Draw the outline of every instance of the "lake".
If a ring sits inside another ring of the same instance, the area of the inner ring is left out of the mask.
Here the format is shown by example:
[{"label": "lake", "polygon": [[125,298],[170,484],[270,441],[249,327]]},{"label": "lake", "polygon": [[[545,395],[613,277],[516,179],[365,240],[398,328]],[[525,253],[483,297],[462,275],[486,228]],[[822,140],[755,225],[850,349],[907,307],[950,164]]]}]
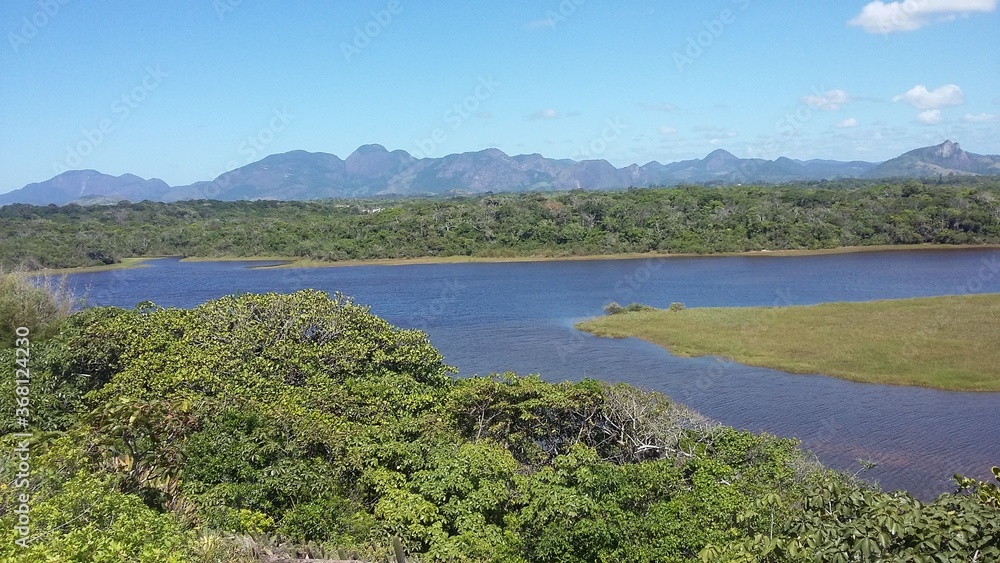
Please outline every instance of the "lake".
[{"label": "lake", "polygon": [[951,489],[954,472],[987,479],[989,467],[1000,463],[1000,393],[965,393],[849,382],[819,375],[797,375],[740,365],[714,358],[679,358],[643,341],[600,339],[573,329],[574,322],[601,314],[604,304],[640,302],[659,307],[682,301],[688,307],[723,306],[779,306],[955,294],[1000,292],[1000,252],[996,248],[876,252],[807,256],[680,257],[651,259],[306,268],[251,268],[262,262],[182,262],[177,259],[152,260],[146,268],[75,274],[69,278],[77,294],[87,293],[89,304],[131,307],[147,299],[161,306],[188,307],[234,292],[289,292],[307,287],[347,294],[396,326],[423,329],[461,376],[513,370],[521,374],[538,373],[548,381],[588,378],[627,382],[645,389],[657,390],[726,425],[798,439],[828,466],[856,472],[860,458],[879,464],[862,475],[888,489],[905,489],[925,500]]}]

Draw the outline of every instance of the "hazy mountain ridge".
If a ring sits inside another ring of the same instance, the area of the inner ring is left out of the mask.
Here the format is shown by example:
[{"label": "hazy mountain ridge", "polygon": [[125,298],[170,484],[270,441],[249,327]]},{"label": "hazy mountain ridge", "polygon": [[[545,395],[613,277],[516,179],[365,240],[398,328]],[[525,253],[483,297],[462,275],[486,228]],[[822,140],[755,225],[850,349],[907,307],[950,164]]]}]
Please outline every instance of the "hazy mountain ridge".
[{"label": "hazy mountain ridge", "polygon": [[249,200],[256,199],[300,200],[330,198],[509,191],[625,188],[629,186],[674,185],[681,183],[768,183],[845,178],[916,177],[956,174],[1000,174],[1000,156],[969,154],[956,143],[947,141],[940,145],[917,149],[880,164],[861,161],[812,160],[740,158],[720,148],[702,158],[663,164],[655,161],[617,168],[605,160],[552,159],[536,154],[510,156],[495,148],[431,158],[416,158],[402,150],[389,151],[380,145],[363,145],[345,159],[331,154],[298,150],[270,156],[225,173],[213,180],[172,187],[158,179],[146,180],[130,174],[115,177],[92,170],[68,171],[44,182],[34,183],[0,196],[0,205],[13,203],[56,204],[140,200],[175,201],[189,199]]},{"label": "hazy mountain ridge", "polygon": [[1000,155],[979,155],[963,151],[959,144],[949,140],[939,145],[915,149],[879,165],[864,175],[873,178],[892,176],[919,177],[928,177],[958,175],[1000,175]]},{"label": "hazy mountain ridge", "polygon": [[43,182],[29,184],[23,188],[0,195],[0,205],[12,203],[24,203],[42,205],[53,203],[61,205],[78,200],[86,201],[108,196],[138,201],[145,199],[158,199],[171,188],[163,181],[155,178],[147,180],[131,174],[125,174],[116,177],[88,169],[67,171]]}]

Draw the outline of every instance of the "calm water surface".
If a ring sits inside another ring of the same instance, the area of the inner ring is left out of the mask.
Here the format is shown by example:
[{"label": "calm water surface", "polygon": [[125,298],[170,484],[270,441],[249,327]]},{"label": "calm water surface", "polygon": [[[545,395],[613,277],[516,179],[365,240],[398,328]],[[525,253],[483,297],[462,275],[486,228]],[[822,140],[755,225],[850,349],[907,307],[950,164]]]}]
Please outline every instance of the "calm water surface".
[{"label": "calm water surface", "polygon": [[1000,251],[984,249],[938,251],[903,251],[796,257],[720,257],[487,264],[459,264],[283,269],[252,268],[261,262],[184,263],[174,259],[154,260],[145,268],[73,275],[70,282],[94,304],[129,307],[148,299],[162,306],[188,307],[234,292],[288,292],[304,288],[343,292],[397,326],[423,329],[461,376],[497,372],[539,373],[550,382],[587,377],[628,383],[662,392],[727,425],[799,439],[826,464],[839,469],[856,470],[859,457],[879,463],[864,475],[888,489],[904,488],[926,500],[952,488],[951,475],[956,472],[987,478],[989,466],[1000,464],[1000,393],[962,393],[857,383],[816,375],[795,375],[708,358],[681,359],[643,341],[601,339],[572,329],[574,322],[600,314],[608,301],[639,302],[664,307],[677,300],[689,306],[778,306],[954,294],[1000,292]]}]

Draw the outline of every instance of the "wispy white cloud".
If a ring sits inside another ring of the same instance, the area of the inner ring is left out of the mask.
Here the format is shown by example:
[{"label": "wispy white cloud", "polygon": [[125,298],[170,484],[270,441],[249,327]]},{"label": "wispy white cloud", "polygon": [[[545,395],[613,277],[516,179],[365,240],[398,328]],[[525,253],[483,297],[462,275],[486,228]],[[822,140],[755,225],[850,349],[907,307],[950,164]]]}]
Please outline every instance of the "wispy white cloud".
[{"label": "wispy white cloud", "polygon": [[930,92],[924,85],[921,84],[914,87],[905,93],[894,97],[892,101],[897,102],[902,101],[911,104],[914,108],[926,110],[931,109],[936,109],[947,106],[961,105],[964,101],[964,95],[959,86],[952,84],[942,86]]},{"label": "wispy white cloud", "polygon": [[856,99],[844,90],[834,89],[815,95],[808,95],[801,98],[801,102],[812,108],[827,111],[839,111],[844,104],[854,101]]},{"label": "wispy white cloud", "polygon": [[941,111],[938,109],[933,109],[922,112],[917,116],[917,120],[922,123],[930,125],[937,124],[942,121]]},{"label": "wispy white cloud", "polygon": [[717,145],[728,139],[732,139],[740,135],[737,131],[722,127],[700,125],[692,127],[692,130],[702,134],[699,136],[711,145]]},{"label": "wispy white cloud", "polygon": [[720,137],[733,137],[738,136],[738,132],[724,127],[709,125],[696,125],[691,128],[692,131],[700,133],[705,133],[704,138]]},{"label": "wispy white cloud", "polygon": [[640,108],[646,111],[673,112],[678,111],[679,107],[667,102],[662,103],[657,103],[653,104],[645,103],[639,103]]},{"label": "wispy white cloud", "polygon": [[836,128],[852,128],[858,126],[858,120],[853,117],[842,120],[835,125]]},{"label": "wispy white cloud", "polygon": [[657,129],[661,135],[673,135],[679,132],[676,128],[667,126],[662,126]]},{"label": "wispy white cloud", "polygon": [[888,2],[877,0],[866,4],[860,13],[848,22],[849,25],[860,27],[868,32],[885,34],[902,31],[914,31],[937,21],[953,20],[957,16],[978,13],[987,13],[995,10],[1000,0],[907,0]]},{"label": "wispy white cloud", "polygon": [[982,113],[978,114],[965,114],[964,120],[969,123],[1000,123],[1000,114]]},{"label": "wispy white cloud", "polygon": [[562,116],[556,109],[547,108],[538,111],[526,117],[530,120],[541,120],[556,119]]}]

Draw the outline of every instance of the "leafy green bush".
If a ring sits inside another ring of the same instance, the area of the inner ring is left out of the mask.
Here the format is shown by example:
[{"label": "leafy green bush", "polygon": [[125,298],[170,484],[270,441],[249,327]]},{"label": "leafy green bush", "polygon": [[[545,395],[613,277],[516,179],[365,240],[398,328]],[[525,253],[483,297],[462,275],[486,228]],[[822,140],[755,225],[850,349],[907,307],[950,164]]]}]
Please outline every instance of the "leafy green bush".
[{"label": "leafy green bush", "polygon": [[[956,474],[954,478],[959,487],[959,491],[966,491],[970,494],[977,497],[981,503],[1000,509],[1000,486],[996,483],[988,483],[969,478]],[[991,471],[996,481],[1000,484],[1000,467],[993,466]]]},{"label": "leafy green bush", "polygon": [[604,306],[603,310],[606,314],[611,315],[619,314],[624,312],[625,308],[620,305],[616,302],[611,302]]},{"label": "leafy green bush", "polygon": [[[93,471],[88,465],[79,437],[66,436],[47,444],[34,442],[30,484],[30,526],[29,547],[25,549],[11,541],[0,542],[0,557],[3,561],[33,563],[39,561],[88,561],[112,563],[131,561],[155,563],[189,561],[191,543],[194,536],[174,514],[156,512],[143,504],[141,498],[118,491],[114,477],[105,473]],[[0,469],[0,523],[9,535],[17,520],[17,515],[12,512],[24,490],[13,486],[17,463],[15,458],[7,461]],[[4,450],[9,451],[14,445],[5,439]]]},{"label": "leafy green bush", "polygon": [[657,310],[656,308],[639,303],[632,303],[624,307],[615,302],[611,302],[604,307],[603,309],[606,314],[611,315],[626,313],[648,311],[653,311]]},{"label": "leafy green bush", "polygon": [[[960,480],[969,493],[945,495],[929,504],[900,493],[885,493],[809,464],[794,442],[718,426],[658,393],[589,380],[555,384],[511,373],[455,380],[423,333],[397,329],[344,297],[303,290],[289,295],[238,295],[211,301],[188,311],[145,304],[131,311],[107,307],[74,314],[37,347],[38,416],[32,453],[32,540],[26,551],[9,542],[0,546],[0,559],[14,561],[255,561],[345,549],[376,560],[393,554],[393,542],[421,561],[779,561],[918,560],[936,552],[951,560],[997,559],[1000,515],[992,485]],[[0,466],[0,525],[11,531],[16,514],[15,458]],[[14,427],[7,426],[0,447],[11,452]]]}]

